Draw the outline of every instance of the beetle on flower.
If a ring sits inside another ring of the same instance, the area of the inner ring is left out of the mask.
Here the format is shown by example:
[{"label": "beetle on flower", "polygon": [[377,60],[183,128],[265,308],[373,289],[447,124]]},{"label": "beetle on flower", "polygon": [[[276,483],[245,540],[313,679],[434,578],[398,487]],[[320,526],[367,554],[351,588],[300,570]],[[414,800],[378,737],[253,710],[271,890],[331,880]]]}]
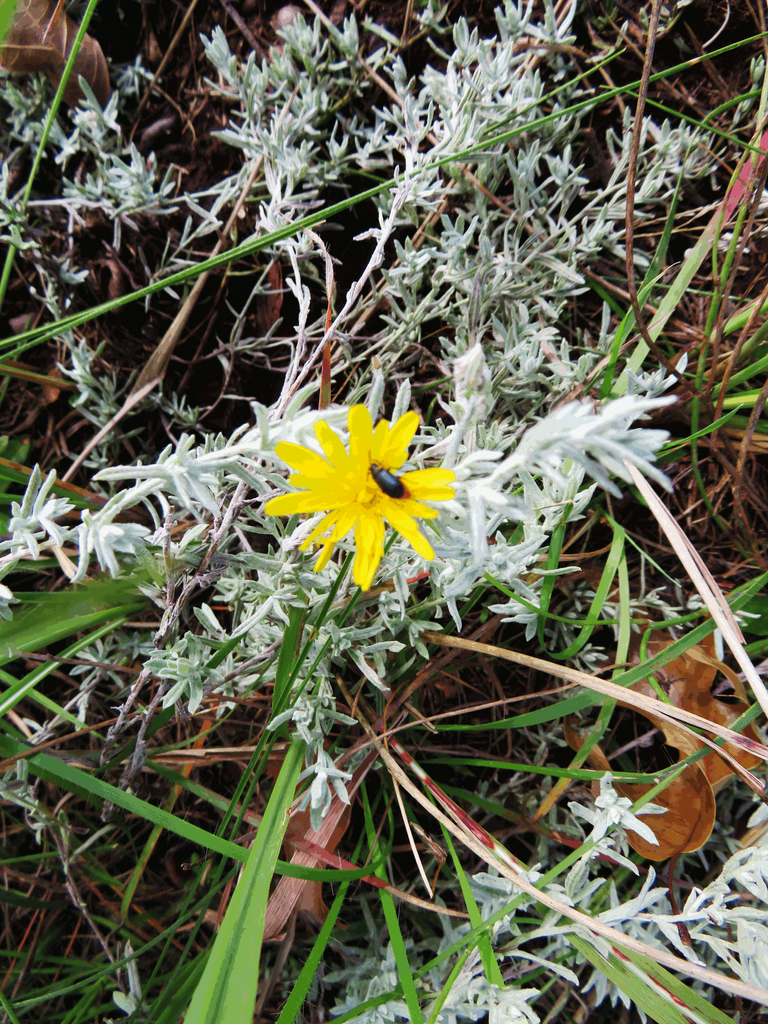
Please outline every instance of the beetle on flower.
[{"label": "beetle on flower", "polygon": [[438,511],[423,503],[448,500],[455,496],[449,485],[456,478],[452,470],[432,468],[394,475],[407,459],[407,449],[418,427],[419,417],[413,410],[400,417],[391,427],[387,420],[380,420],[374,431],[370,414],[364,404],[350,407],[348,416],[349,446],[347,451],[338,435],[322,420],[315,425],[315,433],[326,458],[305,447],[282,441],[275,448],[277,455],[296,472],[289,477],[290,483],[302,490],[271,499],[264,510],[269,515],[311,514],[323,511],[327,513],[301,546],[304,551],[317,540],[323,547],[314,568],[318,572],[327,564],[336,544],[354,528],[356,552],[353,569],[354,582],[366,590],[370,588],[383,554],[384,519],[426,560],[434,559],[433,548],[419,530],[416,520],[438,517]]}]

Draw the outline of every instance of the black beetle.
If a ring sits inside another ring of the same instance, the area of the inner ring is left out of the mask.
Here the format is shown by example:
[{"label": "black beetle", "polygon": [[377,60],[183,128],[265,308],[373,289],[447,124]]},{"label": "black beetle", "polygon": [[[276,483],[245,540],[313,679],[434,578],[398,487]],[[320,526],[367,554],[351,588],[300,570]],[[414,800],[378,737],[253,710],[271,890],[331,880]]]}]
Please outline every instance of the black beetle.
[{"label": "black beetle", "polygon": [[406,499],[410,497],[410,493],[402,480],[389,471],[373,463],[370,468],[371,475],[378,486],[383,493],[393,499]]}]

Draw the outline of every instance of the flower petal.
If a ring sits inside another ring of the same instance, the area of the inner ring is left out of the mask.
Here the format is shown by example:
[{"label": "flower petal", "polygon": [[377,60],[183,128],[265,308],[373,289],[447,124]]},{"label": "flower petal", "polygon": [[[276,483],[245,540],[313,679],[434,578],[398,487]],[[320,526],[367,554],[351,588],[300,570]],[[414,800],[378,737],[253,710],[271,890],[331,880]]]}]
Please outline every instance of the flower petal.
[{"label": "flower petal", "polygon": [[432,519],[437,518],[439,514],[438,510],[432,508],[414,499],[406,499],[398,502],[398,506],[409,515],[415,518],[422,519]]},{"label": "flower petal", "polygon": [[419,424],[419,418],[416,412],[410,411],[399,418],[389,431],[387,436],[379,448],[377,460],[387,469],[398,469],[407,458],[408,447]]},{"label": "flower petal", "polygon": [[419,425],[419,415],[414,411],[409,411],[399,418],[390,430],[388,441],[388,448],[394,451],[407,450]]},{"label": "flower petal", "polygon": [[298,513],[312,513],[327,510],[331,507],[326,494],[318,495],[310,491],[303,491],[283,495],[270,500],[266,505],[264,510],[266,514],[280,516]]},{"label": "flower petal", "polygon": [[398,505],[392,503],[385,509],[385,516],[395,530],[400,533],[423,558],[431,561],[434,557],[434,552],[430,544],[419,531],[415,521]]},{"label": "flower petal", "polygon": [[299,504],[305,495],[298,493],[289,493],[274,498],[267,502],[264,508],[265,514],[281,516],[284,515],[291,515],[299,511]]},{"label": "flower petal", "polygon": [[333,536],[334,542],[343,539],[355,525],[359,518],[364,512],[363,507],[357,503],[350,503],[343,506],[339,511],[337,524],[334,530]]},{"label": "flower petal", "polygon": [[320,572],[326,565],[331,557],[335,547],[335,543],[332,539],[328,539],[323,544],[323,548],[313,568],[314,572]]},{"label": "flower petal", "polygon": [[454,489],[444,485],[455,480],[455,475],[452,470],[433,468],[431,469],[419,470],[402,474],[401,479],[413,498],[417,500],[437,501],[450,500],[455,498]]},{"label": "flower petal", "polygon": [[314,529],[306,540],[300,546],[300,550],[307,550],[318,537],[328,530],[328,528],[336,522],[340,513],[336,510],[327,514]]},{"label": "flower petal", "polygon": [[407,474],[414,482],[421,482],[432,485],[445,485],[455,482],[455,474],[453,470],[440,468],[428,468],[426,469],[412,471]]},{"label": "flower petal", "polygon": [[351,407],[348,416],[348,427],[350,435],[349,450],[349,457],[356,471],[365,466],[366,473],[370,464],[371,443],[373,428],[370,414],[364,405],[359,404]]},{"label": "flower petal", "polygon": [[371,447],[371,461],[383,464],[382,456],[382,452],[386,446],[389,434],[390,421],[384,420],[380,420],[373,431]]},{"label": "flower petal", "polygon": [[354,582],[364,590],[370,589],[377,569],[383,555],[383,548],[384,528],[382,519],[376,515],[367,513],[360,516],[355,531],[355,541],[357,552],[354,563],[353,574]]},{"label": "flower petal", "polygon": [[347,485],[346,478],[339,475],[335,475],[328,479],[324,479],[297,473],[290,475],[289,480],[293,486],[324,495],[329,502],[328,508],[338,506],[344,501],[353,500],[356,492]]},{"label": "flower petal", "polygon": [[326,456],[337,472],[345,473],[351,470],[349,455],[340,438],[328,425],[325,421],[321,420],[315,424],[315,434]]},{"label": "flower petal", "polygon": [[331,475],[335,472],[332,466],[316,453],[305,447],[288,442],[279,442],[274,449],[281,460],[294,469],[318,477],[326,477]]}]

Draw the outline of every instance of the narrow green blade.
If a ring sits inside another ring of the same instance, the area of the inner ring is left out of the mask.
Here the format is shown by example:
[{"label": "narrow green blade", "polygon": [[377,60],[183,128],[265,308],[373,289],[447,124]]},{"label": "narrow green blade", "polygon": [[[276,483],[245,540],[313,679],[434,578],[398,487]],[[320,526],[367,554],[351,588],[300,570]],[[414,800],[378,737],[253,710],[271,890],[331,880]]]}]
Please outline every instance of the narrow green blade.
[{"label": "narrow green blade", "polygon": [[294,740],[288,750],[247,862],[216,939],[202,978],[195,992],[184,1024],[251,1024],[258,986],[259,964],[269,887],[284,835],[305,749],[304,741]]}]

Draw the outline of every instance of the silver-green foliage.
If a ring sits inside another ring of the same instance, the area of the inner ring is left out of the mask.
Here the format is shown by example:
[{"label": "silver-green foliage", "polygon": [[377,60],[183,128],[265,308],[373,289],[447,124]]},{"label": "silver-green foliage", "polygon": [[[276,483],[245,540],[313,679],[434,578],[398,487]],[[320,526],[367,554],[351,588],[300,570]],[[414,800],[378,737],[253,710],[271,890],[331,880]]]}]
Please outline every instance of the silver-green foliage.
[{"label": "silver-green foliage", "polygon": [[[258,161],[263,169],[250,204],[252,233],[259,236],[297,221],[316,205],[372,174],[397,181],[374,200],[379,223],[361,239],[377,254],[349,294],[337,333],[336,381],[347,381],[348,404],[366,400],[373,417],[381,414],[386,391],[398,416],[416,401],[410,382],[435,324],[441,325],[427,352],[437,376],[451,381],[417,435],[408,469],[441,464],[456,470],[456,496],[425,526],[437,558],[427,566],[399,536],[389,547],[379,574],[395,586],[365,600],[342,626],[332,614],[315,632],[307,664],[317,664],[300,700],[274,724],[293,723],[307,743],[308,798],[315,823],[335,795],[344,800],[349,774],[333,767],[322,742],[339,720],[330,686],[337,668],[354,662],[375,694],[393,680],[391,652],[399,651],[402,673],[426,650],[420,634],[450,616],[461,626],[460,604],[490,572],[516,596],[490,608],[535,632],[540,583],[531,578],[556,524],[581,518],[597,484],[615,493],[629,462],[663,485],[666,481],[651,463],[665,435],[635,423],[666,403],[664,374],[632,375],[626,397],[597,407],[559,401],[586,377],[613,344],[608,307],[600,324],[569,342],[560,329],[567,305],[586,288],[585,273],[599,253],[621,257],[630,133],[610,134],[611,175],[604,187],[591,186],[574,157],[581,115],[568,109],[586,95],[569,57],[572,13],[559,25],[548,2],[541,22],[532,21],[532,6],[505,0],[496,13],[497,36],[483,40],[463,19],[447,32],[439,5],[432,0],[418,13],[439,61],[412,80],[386,31],[375,29],[383,43],[361,64],[359,26],[351,17],[336,31],[298,17],[283,31],[283,47],[266,61],[237,61],[220,29],[204,40],[212,84],[230,104],[230,118],[219,138],[243,154],[240,170],[191,195],[171,197],[171,178],[120,137],[120,89],[105,112],[87,101],[49,143],[65,174],[74,156],[87,155],[92,169],[82,178],[63,179],[61,198],[21,213],[5,174],[0,193],[0,227],[39,268],[46,291],[41,300],[60,317],[78,269],[53,274],[32,241],[28,218],[51,216],[57,201],[75,218],[96,206],[111,220],[117,250],[125,230],[134,232],[144,216],[186,210],[186,222],[154,264],[143,254],[148,282],[193,263],[199,240],[219,229]],[[323,335],[323,239],[304,231],[275,245],[266,254],[292,270],[285,283],[299,304],[299,325],[264,339],[248,335],[249,309],[269,285],[260,275],[241,308],[232,308],[236,326],[217,355],[226,370],[239,355],[287,353],[294,375],[274,407],[252,403],[250,420],[230,436],[198,436],[183,401],[148,396],[144,409],[161,408],[185,433],[161,452],[144,451],[140,463],[107,468],[108,448],[97,448],[89,462],[112,497],[104,507],[73,522],[37,470],[14,516],[0,565],[0,579],[24,559],[71,542],[80,550],[76,581],[97,565],[114,575],[142,566],[149,576],[143,588],[164,608],[167,639],[144,663],[163,684],[164,704],[185,700],[193,710],[214,690],[225,699],[275,682],[277,652],[294,606],[313,624],[339,571],[335,562],[316,574],[299,545],[316,523],[265,517],[262,503],[285,484],[285,468],[275,454],[277,441],[292,441],[319,451],[313,427],[321,417],[344,437],[347,406],[315,413],[306,404],[316,385],[302,382],[301,369]],[[680,178],[710,173],[711,159],[686,126],[646,122],[642,135],[637,212],[647,216],[669,197]],[[478,960],[470,960],[438,1020],[534,1019],[535,990],[498,990],[486,981]],[[94,352],[65,334],[77,404],[96,427],[106,423],[120,404],[118,382],[93,371]],[[208,526],[216,534],[218,564],[204,577],[214,596],[196,608],[196,633],[172,628],[175,585],[194,574],[205,551]],[[6,144],[24,148],[39,139],[40,82],[22,88],[5,78],[0,94],[8,109]],[[378,949],[333,979],[346,986],[340,1009],[397,984],[391,951]],[[509,920],[496,937],[538,943],[537,962],[578,963],[555,919],[533,932]],[[562,898],[590,909],[603,886],[588,855],[558,889]],[[508,895],[490,875],[477,881],[476,897],[485,917]],[[240,643],[215,671],[207,670],[208,650],[234,636]],[[642,899],[612,921],[631,928],[650,898],[650,880]],[[407,580],[428,567],[430,592],[417,604]],[[395,1002],[359,1020],[403,1020],[404,1004]],[[713,930],[700,936],[714,955],[729,958],[728,942]],[[122,520],[137,505],[149,510],[155,530]],[[123,73],[123,92],[134,93],[142,72],[136,65]],[[182,515],[199,523],[180,538],[169,526]],[[706,927],[699,901],[680,917]],[[226,628],[215,616],[211,604],[234,609]],[[561,623],[548,638],[566,645],[573,637]],[[763,921],[751,916],[739,925],[756,937]],[[13,598],[3,585],[1,615],[11,615]],[[643,919],[643,938],[668,935]],[[374,88],[374,74],[388,82],[393,99]],[[448,966],[431,977],[431,993],[446,980]],[[84,707],[94,681],[89,671],[82,679]],[[379,329],[367,328],[372,307],[378,308]],[[352,591],[347,580],[337,596],[342,605]],[[510,141],[493,141],[510,128],[519,131]],[[609,849],[604,829],[593,848]],[[331,224],[322,237],[333,248]],[[732,913],[720,898],[722,920]],[[608,824],[588,813],[595,828]]]}]

